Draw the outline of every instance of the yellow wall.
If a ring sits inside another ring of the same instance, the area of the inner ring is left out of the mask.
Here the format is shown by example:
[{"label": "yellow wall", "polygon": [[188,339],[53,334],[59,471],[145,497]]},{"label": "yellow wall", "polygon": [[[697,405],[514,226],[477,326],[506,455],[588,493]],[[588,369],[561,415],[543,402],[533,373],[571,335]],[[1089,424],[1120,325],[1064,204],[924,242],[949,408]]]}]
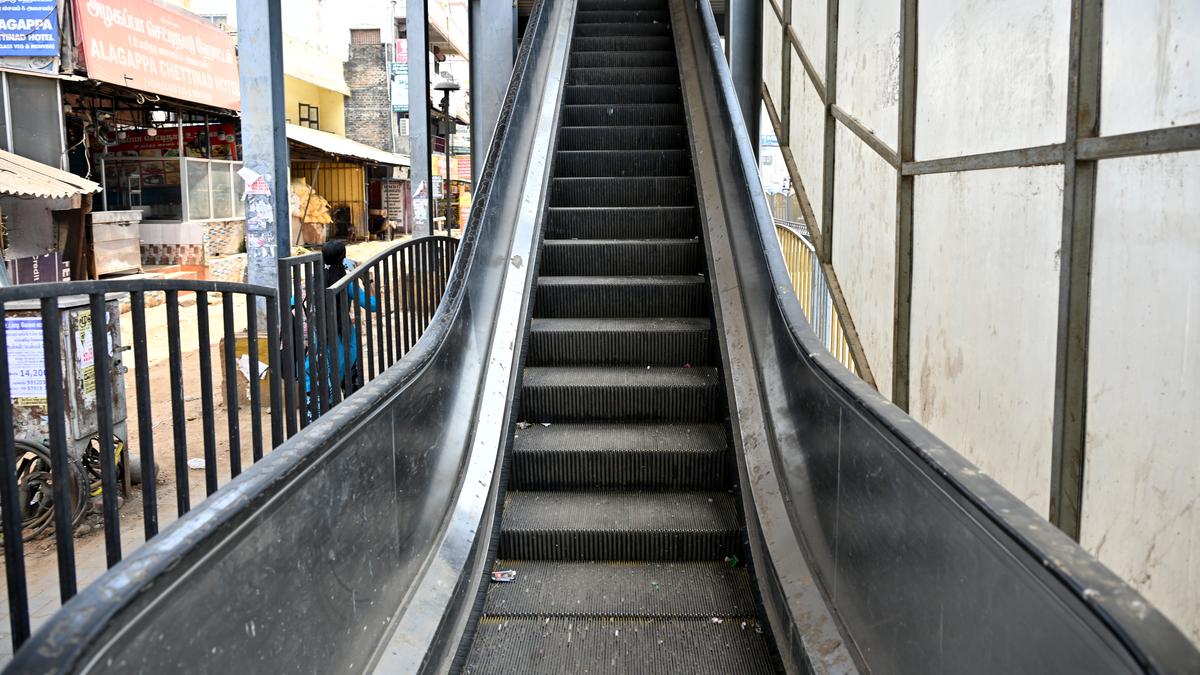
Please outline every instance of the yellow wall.
[{"label": "yellow wall", "polygon": [[319,87],[291,76],[285,76],[285,109],[288,123],[299,124],[299,103],[318,106],[320,130],[341,136],[345,136],[345,97],[339,92]]}]

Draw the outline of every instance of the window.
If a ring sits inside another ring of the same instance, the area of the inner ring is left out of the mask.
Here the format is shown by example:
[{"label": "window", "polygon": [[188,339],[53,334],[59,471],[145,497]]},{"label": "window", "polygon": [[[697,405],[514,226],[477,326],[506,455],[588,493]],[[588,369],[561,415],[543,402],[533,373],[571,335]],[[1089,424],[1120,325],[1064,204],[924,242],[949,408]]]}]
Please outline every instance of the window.
[{"label": "window", "polygon": [[351,45],[373,45],[382,43],[380,29],[376,28],[372,29],[350,29]]},{"label": "window", "polygon": [[313,106],[302,103],[299,106],[299,125],[313,129],[319,129],[319,110],[317,106]]},{"label": "window", "polygon": [[147,221],[180,221],[183,215],[182,200],[178,159],[146,159],[131,157],[108,157],[103,160],[103,173],[105,210],[140,210]]},{"label": "window", "polygon": [[207,21],[217,28],[227,32],[229,31],[229,16],[226,14],[200,14],[201,18]]},{"label": "window", "polygon": [[237,173],[243,167],[240,162],[213,160],[186,159],[188,220],[226,219],[244,217],[244,206],[242,202],[245,184]]},{"label": "window", "polygon": [[11,152],[56,168],[61,167],[63,159],[62,114],[62,98],[55,79],[6,73],[11,123],[14,130],[21,129],[21,134],[13,133]]}]

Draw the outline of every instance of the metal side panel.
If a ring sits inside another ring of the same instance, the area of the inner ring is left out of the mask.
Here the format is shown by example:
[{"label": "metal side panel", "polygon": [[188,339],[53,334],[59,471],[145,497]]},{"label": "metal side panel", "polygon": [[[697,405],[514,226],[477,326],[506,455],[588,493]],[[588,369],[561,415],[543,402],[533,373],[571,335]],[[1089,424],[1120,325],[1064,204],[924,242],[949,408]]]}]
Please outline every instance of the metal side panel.
[{"label": "metal side panel", "polygon": [[563,88],[575,2],[541,3],[529,24],[447,290],[425,335],[405,358],[205,501],[73,598],[21,648],[7,670],[14,673],[111,672],[292,672],[437,671],[446,668],[482,574],[497,495],[496,472],[513,397],[515,364],[532,285],[532,269]]},{"label": "metal side panel", "polygon": [[811,332],[793,294],[761,188],[749,138],[736,112],[738,106],[707,1],[670,0],[714,297],[737,453],[747,527],[766,613],[790,672],[963,673],[1200,673],[1200,654],[1164,616],[1081,548],[922,427],[840,366]]}]

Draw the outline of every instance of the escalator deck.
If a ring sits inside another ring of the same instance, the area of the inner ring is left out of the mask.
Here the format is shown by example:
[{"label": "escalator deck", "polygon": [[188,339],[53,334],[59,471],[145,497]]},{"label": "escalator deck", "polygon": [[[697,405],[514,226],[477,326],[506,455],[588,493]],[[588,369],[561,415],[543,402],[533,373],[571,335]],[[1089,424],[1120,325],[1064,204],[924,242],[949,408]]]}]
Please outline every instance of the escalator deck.
[{"label": "escalator deck", "polygon": [[735,500],[724,404],[678,71],[666,0],[580,0],[572,46],[523,381],[521,423],[515,428],[509,482],[502,513],[495,571],[516,571],[512,582],[489,582],[479,623],[463,668],[466,673],[765,673],[777,670],[745,564],[742,528]]}]

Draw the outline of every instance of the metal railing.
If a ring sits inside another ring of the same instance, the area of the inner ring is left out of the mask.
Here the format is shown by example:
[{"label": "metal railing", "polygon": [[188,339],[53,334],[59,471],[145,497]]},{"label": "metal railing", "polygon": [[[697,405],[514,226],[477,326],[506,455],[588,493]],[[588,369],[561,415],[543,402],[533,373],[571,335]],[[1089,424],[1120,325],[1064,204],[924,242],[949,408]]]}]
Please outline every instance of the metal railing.
[{"label": "metal railing", "polygon": [[396,362],[413,347],[428,325],[445,290],[458,245],[458,239],[446,236],[431,236],[412,240],[382,252],[360,264],[325,291],[326,320],[324,326],[326,344],[333,346],[321,371],[322,381],[333,381],[335,372],[340,386],[328,386],[328,402],[334,405]]},{"label": "metal railing", "polygon": [[[153,279],[65,282],[0,288],[0,303],[7,319],[0,323],[0,399],[12,402],[0,407],[0,506],[9,619],[14,652],[30,636],[32,625],[25,541],[54,534],[59,601],[67,602],[80,588],[74,532],[90,511],[102,519],[105,564],[110,568],[124,557],[121,530],[120,504],[140,475],[144,541],[157,535],[162,515],[182,516],[194,507],[192,492],[201,488],[197,472],[202,470],[205,498],[301,429],[401,358],[423,334],[445,289],[459,240],[444,237],[427,237],[404,242],[369,259],[327,290],[320,253],[296,256],[279,261],[280,280],[289,297],[281,304],[276,288],[226,282]],[[173,448],[163,462],[170,472],[161,508],[155,448]],[[131,345],[121,346],[120,304],[127,303],[132,324]],[[125,373],[135,387],[136,419],[126,419]],[[166,305],[148,322],[148,307],[161,297]],[[214,389],[214,376],[224,378],[223,400]],[[220,301],[219,319],[210,316],[210,300]],[[138,453],[130,454],[131,428],[136,429]],[[31,589],[44,601],[49,581]],[[132,373],[121,355],[133,349]],[[155,439],[156,428],[168,424],[171,432]],[[217,429],[223,402],[225,434]],[[192,299],[194,295],[194,318],[184,313]],[[198,445],[203,457],[188,457]]]},{"label": "metal railing", "polygon": [[833,356],[853,373],[858,373],[842,324],[814,246],[808,236],[804,224],[775,218],[775,228],[793,289],[812,328]]},{"label": "metal railing", "polygon": [[[152,400],[147,317],[148,295],[165,294],[176,516],[191,509],[186,401],[180,313],[182,293],[195,296],[202,437],[206,494],[218,489],[217,435],[213,381],[209,295],[220,295],[224,343],[220,359],[224,375],[229,477],[236,477],[243,467],[235,347],[235,299],[245,302],[249,382],[267,380],[271,405],[270,444],[282,443],[278,378],[274,374],[274,350],[268,349],[265,375],[259,368],[257,301],[265,303],[267,343],[278,344],[276,289],[245,284],[185,280],[135,279],[37,284],[0,288],[6,321],[0,323],[0,399],[11,404],[0,404],[0,502],[10,628],[14,650],[31,634],[24,542],[44,533],[52,522],[56,551],[59,598],[63,603],[78,592],[74,529],[98,495],[103,521],[106,566],[111,567],[122,559],[119,492],[128,495],[131,472],[141,475],[144,537],[155,537],[160,522],[154,436],[155,414],[162,414],[163,402]],[[136,460],[127,450],[123,351],[133,349],[138,453]],[[259,390],[250,386],[252,462],[262,458],[265,445]],[[122,347],[118,304],[127,296],[132,322],[132,345]]]},{"label": "metal railing", "polygon": [[280,261],[280,275],[290,292],[289,310],[282,315],[283,332],[293,337],[284,347],[283,360],[294,365],[284,373],[288,435],[298,428],[303,428],[399,360],[414,346],[428,325],[445,290],[459,240],[441,235],[412,239],[392,247],[355,266],[348,274],[327,289],[323,284],[324,272],[320,254],[296,256]]}]

